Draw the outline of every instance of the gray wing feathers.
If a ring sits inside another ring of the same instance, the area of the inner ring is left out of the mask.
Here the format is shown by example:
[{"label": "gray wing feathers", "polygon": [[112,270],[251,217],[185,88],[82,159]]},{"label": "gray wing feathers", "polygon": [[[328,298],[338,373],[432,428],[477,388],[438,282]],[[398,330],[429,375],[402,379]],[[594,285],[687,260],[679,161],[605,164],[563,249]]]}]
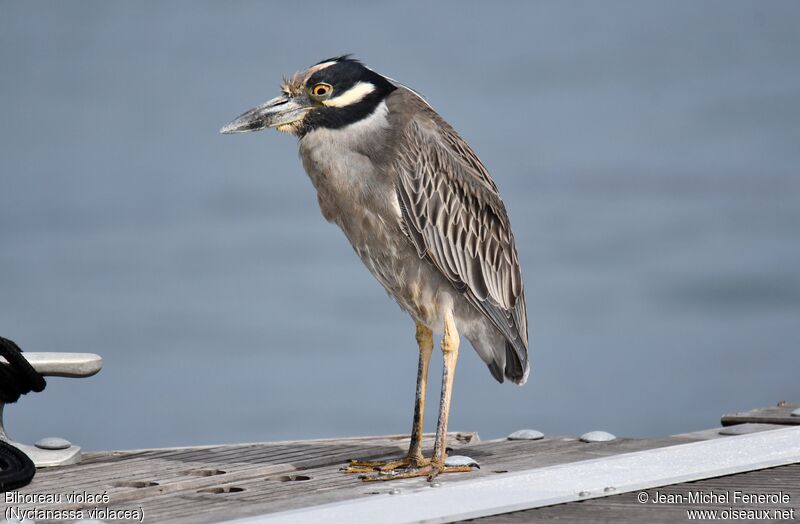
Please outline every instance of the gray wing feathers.
[{"label": "gray wing feathers", "polygon": [[505,337],[516,355],[518,362],[514,363],[524,371],[527,367],[527,322],[523,286],[517,253],[506,211],[496,187],[483,166],[467,144],[441,119],[426,115],[410,119],[405,127],[395,166],[398,174],[397,192],[407,232],[417,248],[420,257],[427,257],[469,301],[485,314]]}]

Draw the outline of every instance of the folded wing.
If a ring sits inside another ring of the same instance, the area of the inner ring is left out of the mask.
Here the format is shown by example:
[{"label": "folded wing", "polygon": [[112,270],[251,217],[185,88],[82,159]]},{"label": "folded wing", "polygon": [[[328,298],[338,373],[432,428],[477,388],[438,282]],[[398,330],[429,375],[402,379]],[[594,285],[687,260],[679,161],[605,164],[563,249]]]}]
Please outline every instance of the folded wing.
[{"label": "folded wing", "polygon": [[484,313],[505,337],[515,353],[523,371],[527,368],[528,331],[523,284],[515,243],[505,208],[494,183],[479,159],[451,127],[431,111],[420,113],[408,121],[403,131],[405,135],[395,163],[398,174],[397,191],[405,230],[418,250],[420,257],[425,257],[477,308]]}]

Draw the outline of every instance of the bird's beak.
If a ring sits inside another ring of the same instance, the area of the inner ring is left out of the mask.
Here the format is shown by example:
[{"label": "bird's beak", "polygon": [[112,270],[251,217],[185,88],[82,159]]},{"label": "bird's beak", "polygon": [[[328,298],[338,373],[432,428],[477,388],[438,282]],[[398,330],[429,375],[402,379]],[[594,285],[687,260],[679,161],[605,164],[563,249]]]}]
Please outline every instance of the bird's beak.
[{"label": "bird's beak", "polygon": [[306,97],[294,97],[284,94],[246,112],[220,129],[220,133],[226,134],[256,131],[264,129],[291,125],[303,119],[307,112],[313,108],[311,101]]}]

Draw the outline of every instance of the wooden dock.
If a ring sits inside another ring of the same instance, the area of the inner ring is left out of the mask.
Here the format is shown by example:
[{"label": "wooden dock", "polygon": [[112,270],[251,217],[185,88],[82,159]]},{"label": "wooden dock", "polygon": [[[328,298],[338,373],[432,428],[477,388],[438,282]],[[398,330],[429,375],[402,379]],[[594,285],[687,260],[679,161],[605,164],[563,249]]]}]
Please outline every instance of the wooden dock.
[{"label": "wooden dock", "polygon": [[[584,442],[575,437],[547,436],[537,440],[480,440],[475,433],[450,434],[451,455],[469,455],[481,465],[471,473],[442,475],[434,489],[423,478],[367,483],[339,471],[348,459],[397,456],[405,452],[409,440],[404,436],[369,437],[87,453],[77,465],[40,469],[30,486],[6,495],[4,511],[29,511],[35,522],[84,519],[182,523],[221,522],[240,519],[244,522],[293,522],[328,521],[324,507],[345,515],[352,505],[355,511],[352,521],[404,521],[390,505],[385,519],[362,519],[365,501],[399,501],[407,494],[409,507],[423,495],[427,501],[449,497],[448,488],[467,488],[505,479],[513,480],[519,472],[549,472],[556,466],[583,465],[602,466],[607,459],[648,456],[636,453],[651,450],[692,450],[684,444],[714,441],[736,443],[757,434],[789,435],[794,443],[800,431],[800,417],[790,414],[800,406],[784,403],[778,407],[723,416],[724,427],[659,438],[619,438],[606,442]],[[783,457],[768,469],[755,466],[732,475],[703,478],[694,473],[695,482],[676,482],[664,488],[630,489],[621,484],[598,491],[579,491],[559,504],[517,504],[515,508],[534,508],[513,512],[501,505],[477,514],[479,523],[544,522],[687,522],[687,510],[741,509],[797,512],[793,518],[800,519],[800,444],[797,459]],[[699,492],[731,493],[735,490],[751,493],[781,493],[789,498],[754,505],[720,501],[653,503],[653,496]],[[449,516],[437,515],[434,522],[462,521],[457,511]],[[648,493],[649,503],[640,502],[642,491]],[[323,511],[303,512],[322,505]],[[432,436],[426,436],[428,453]]]}]

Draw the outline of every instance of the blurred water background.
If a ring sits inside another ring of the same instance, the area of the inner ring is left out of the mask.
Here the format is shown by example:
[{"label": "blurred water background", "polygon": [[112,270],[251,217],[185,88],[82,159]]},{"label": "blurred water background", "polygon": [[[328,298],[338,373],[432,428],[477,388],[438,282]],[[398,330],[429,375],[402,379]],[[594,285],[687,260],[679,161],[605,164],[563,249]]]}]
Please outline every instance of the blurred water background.
[{"label": "blurred water background", "polygon": [[[294,138],[272,132],[220,137],[217,129],[241,112],[275,95],[282,76],[333,55],[352,51],[368,65],[421,91],[476,149],[500,187],[516,232],[527,288],[533,370],[527,386],[498,385],[465,341],[456,379],[451,428],[478,431],[485,439],[530,426],[550,434],[575,434],[598,428],[629,436],[667,434],[712,427],[723,412],[800,399],[798,344],[800,337],[800,30],[800,5],[796,2],[311,2],[1,2],[0,7],[0,333],[31,351],[90,351],[105,357],[104,371],[89,380],[50,379],[46,393],[28,396],[6,411],[12,437],[29,441],[48,435],[64,436],[92,450],[409,432],[417,356],[412,324],[365,270],[338,229],[321,219],[312,187],[299,164]],[[438,395],[439,357],[434,359],[432,396]]]}]

